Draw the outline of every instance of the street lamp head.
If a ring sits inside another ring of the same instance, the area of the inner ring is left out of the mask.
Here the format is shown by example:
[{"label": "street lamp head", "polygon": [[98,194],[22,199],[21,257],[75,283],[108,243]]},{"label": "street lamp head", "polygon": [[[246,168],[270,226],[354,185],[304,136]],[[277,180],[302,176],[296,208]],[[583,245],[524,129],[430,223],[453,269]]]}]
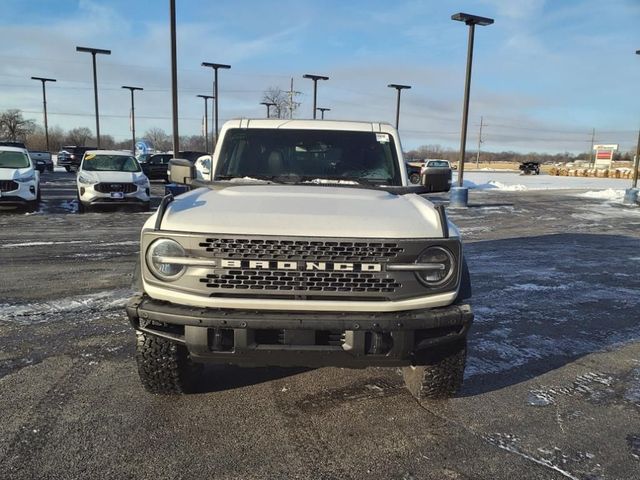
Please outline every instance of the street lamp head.
[{"label": "street lamp head", "polygon": [[315,80],[327,80],[330,78],[327,76],[318,75],[310,74],[305,74],[304,73],[303,78]]},{"label": "street lamp head", "polygon": [[206,95],[201,94],[197,95],[197,97],[202,98],[206,100],[216,98],[212,95]]},{"label": "street lamp head", "polygon": [[206,67],[210,67],[216,69],[230,69],[231,67],[230,65],[224,64],[206,62],[202,62],[200,66]]},{"label": "street lamp head", "polygon": [[77,52],[85,52],[95,54],[102,54],[109,55],[111,54],[111,50],[93,48],[87,47],[83,47],[77,46],[76,49]]},{"label": "street lamp head", "polygon": [[40,81],[45,82],[54,82],[58,81],[56,79],[41,77],[33,77],[32,75],[31,79]]},{"label": "street lamp head", "polygon": [[467,25],[476,25],[485,26],[490,25],[494,23],[494,19],[485,17],[478,16],[460,12],[453,15],[450,19],[463,22]]},{"label": "street lamp head", "polygon": [[123,86],[120,88],[127,89],[128,89],[132,91],[140,91],[144,89],[142,87],[128,86]]},{"label": "street lamp head", "polygon": [[394,84],[389,84],[388,87],[390,88],[394,88],[398,90],[407,89],[411,89],[412,87],[408,85]]},{"label": "street lamp head", "polygon": [[270,102],[260,102],[261,105],[270,106],[276,106],[276,103]]},{"label": "street lamp head", "polygon": [[331,108],[321,107],[317,107],[317,110],[322,111],[320,112],[331,111]]}]

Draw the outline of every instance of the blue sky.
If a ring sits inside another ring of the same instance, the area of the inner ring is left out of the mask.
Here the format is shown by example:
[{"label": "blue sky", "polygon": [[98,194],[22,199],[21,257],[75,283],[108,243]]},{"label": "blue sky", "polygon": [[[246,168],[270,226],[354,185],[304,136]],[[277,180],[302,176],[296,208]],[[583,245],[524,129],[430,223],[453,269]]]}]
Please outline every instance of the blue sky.
[{"label": "blue sky", "polygon": [[[233,65],[220,75],[220,117],[263,117],[262,92],[271,85],[287,89],[292,76],[302,104],[296,116],[311,117],[311,82],[301,79],[304,72],[328,75],[332,79],[319,84],[319,105],[331,108],[327,118],[394,122],[396,93],[385,85],[397,82],[414,86],[402,98],[400,131],[405,149],[429,143],[458,148],[467,36],[466,26],[450,20],[451,14],[462,11],[495,18],[495,25],[477,28],[470,115],[469,150],[476,147],[480,115],[486,123],[483,148],[490,150],[577,152],[588,150],[592,128],[596,128],[596,143],[619,143],[622,150],[633,150],[640,125],[640,56],[633,53],[640,48],[640,0],[602,0],[348,1],[177,0],[181,134],[197,134],[201,129],[202,101],[194,96],[211,90],[211,71],[200,67],[202,60]],[[119,87],[131,83],[146,88],[136,96],[137,131],[159,126],[170,132],[171,103],[169,61],[168,0],[0,0],[0,110],[19,107],[29,117],[41,122],[41,91],[31,75],[54,77],[60,81],[48,87],[50,123],[67,129],[78,125],[94,128],[90,56],[74,52],[76,44],[112,49],[111,57],[98,57],[102,132],[128,139],[128,93]]]}]

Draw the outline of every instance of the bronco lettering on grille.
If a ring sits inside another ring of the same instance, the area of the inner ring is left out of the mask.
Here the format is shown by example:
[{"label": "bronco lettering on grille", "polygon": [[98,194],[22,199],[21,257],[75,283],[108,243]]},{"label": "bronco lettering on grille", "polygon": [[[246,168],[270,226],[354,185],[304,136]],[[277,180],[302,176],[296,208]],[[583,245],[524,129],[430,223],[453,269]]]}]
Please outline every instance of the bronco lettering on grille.
[{"label": "bronco lettering on grille", "polygon": [[267,270],[284,270],[333,271],[378,272],[382,271],[381,264],[373,263],[326,262],[309,262],[287,261],[249,260],[243,260],[221,259],[221,268],[245,268],[258,270],[262,269]]}]

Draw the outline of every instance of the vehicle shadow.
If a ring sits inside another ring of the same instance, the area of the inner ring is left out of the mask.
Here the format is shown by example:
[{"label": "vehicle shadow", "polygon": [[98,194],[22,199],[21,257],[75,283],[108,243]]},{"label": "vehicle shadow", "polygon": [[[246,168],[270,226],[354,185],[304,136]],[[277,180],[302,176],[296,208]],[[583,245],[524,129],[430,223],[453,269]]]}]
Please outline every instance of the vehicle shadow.
[{"label": "vehicle shadow", "polygon": [[195,389],[195,393],[209,393],[235,389],[248,386],[255,385],[296,375],[311,370],[310,368],[297,367],[293,368],[269,367],[263,367],[245,368],[236,366],[220,365],[213,365],[205,364],[203,374]]},{"label": "vehicle shadow", "polygon": [[640,302],[640,238],[615,235],[576,234],[558,234],[530,237],[476,242],[465,245],[465,253],[472,278],[475,321],[469,337],[469,351],[465,382],[461,396],[473,396],[523,382],[572,362],[580,357],[624,343],[640,340],[640,323],[638,319]]}]

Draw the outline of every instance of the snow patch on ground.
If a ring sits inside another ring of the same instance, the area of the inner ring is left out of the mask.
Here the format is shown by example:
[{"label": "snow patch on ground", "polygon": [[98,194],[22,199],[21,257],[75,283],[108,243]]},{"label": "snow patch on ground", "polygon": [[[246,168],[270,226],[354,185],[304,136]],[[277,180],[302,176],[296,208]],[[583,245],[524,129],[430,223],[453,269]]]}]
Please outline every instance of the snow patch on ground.
[{"label": "snow patch on ground", "polygon": [[618,189],[609,188],[605,190],[588,191],[577,195],[577,196],[581,197],[607,200],[619,202],[623,201],[625,191]]},{"label": "snow patch on ground", "polygon": [[[465,171],[464,176],[464,186],[476,190],[492,190],[509,191],[563,189],[604,190],[618,190],[627,188],[630,184],[630,180],[626,179],[586,177],[566,177],[546,175],[522,175],[513,172],[495,171]],[[457,173],[454,171],[452,184],[456,184]]]},{"label": "snow patch on ground", "polygon": [[72,244],[91,243],[91,241],[85,240],[78,240],[76,241],[46,241],[32,242],[16,243],[12,243],[0,245],[0,248],[17,248],[24,247],[45,246],[61,244]]},{"label": "snow patch on ground", "polygon": [[102,313],[121,311],[124,315],[124,306],[127,300],[133,295],[133,291],[126,289],[118,289],[99,292],[49,301],[32,303],[11,304],[7,303],[0,303],[0,322],[7,322],[25,325],[54,321],[64,315],[73,314]]}]

